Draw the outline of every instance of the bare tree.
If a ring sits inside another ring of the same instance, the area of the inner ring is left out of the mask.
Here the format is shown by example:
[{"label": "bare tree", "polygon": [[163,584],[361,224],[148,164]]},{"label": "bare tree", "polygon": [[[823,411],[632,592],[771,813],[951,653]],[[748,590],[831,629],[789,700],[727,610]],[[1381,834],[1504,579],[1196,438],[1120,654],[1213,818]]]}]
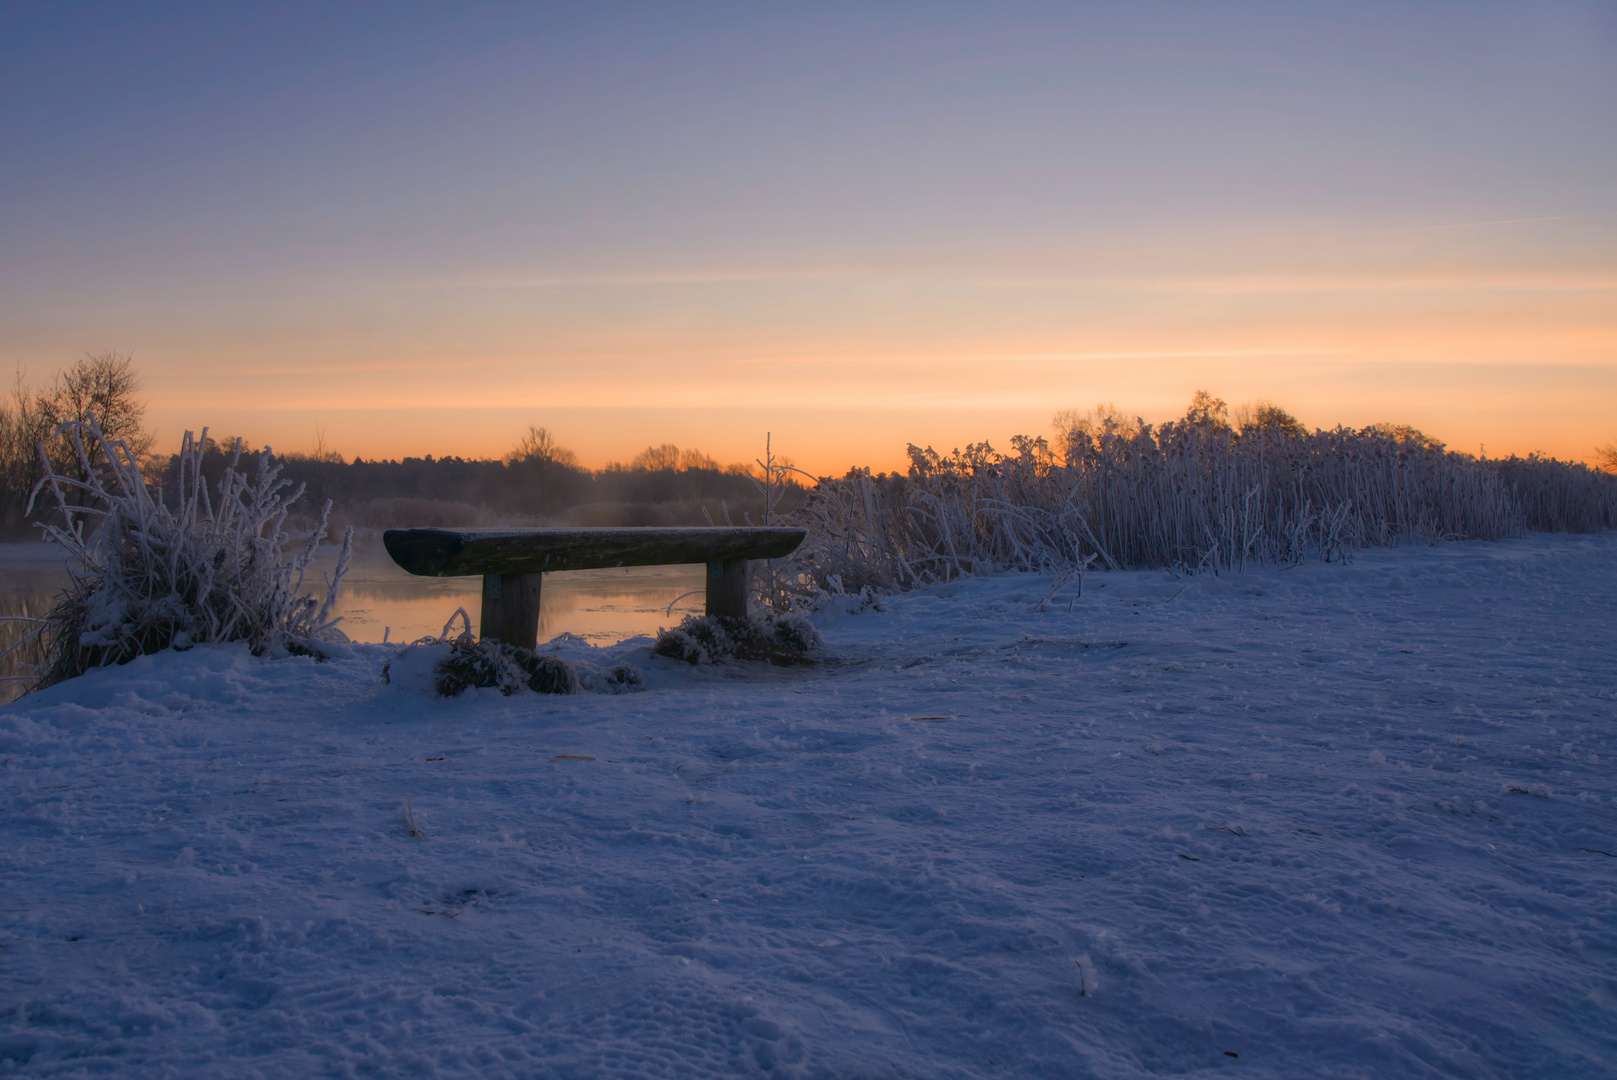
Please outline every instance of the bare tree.
[{"label": "bare tree", "polygon": [[1186,424],[1207,425],[1222,428],[1228,428],[1228,408],[1226,402],[1204,390],[1197,389],[1183,419]]},{"label": "bare tree", "polygon": [[553,435],[544,427],[530,426],[527,433],[520,439],[516,447],[504,456],[505,463],[555,464],[570,467],[577,467],[577,460],[574,452],[559,445]]},{"label": "bare tree", "polygon": [[1300,435],[1308,433],[1306,426],[1288,411],[1272,402],[1260,400],[1249,405],[1241,405],[1235,411],[1235,426],[1242,435],[1254,434],[1260,432],[1275,434]]},{"label": "bare tree", "polygon": [[717,460],[696,449],[681,451],[679,467],[684,470],[702,470],[721,471],[722,467]]},{"label": "bare tree", "polygon": [[321,508],[327,500],[334,497],[334,466],[340,466],[344,460],[341,454],[334,450],[327,441],[325,430],[322,426],[316,425],[313,446],[310,456],[310,472],[309,485],[310,505]]},{"label": "bare tree", "polygon": [[675,444],[666,443],[658,446],[649,447],[634,458],[630,465],[630,469],[644,469],[650,471],[673,470],[679,468],[681,460],[681,451]]},{"label": "bare tree", "polygon": [[578,469],[578,463],[574,452],[559,445],[552,433],[543,427],[531,426],[515,447],[503,457],[507,467],[519,471],[533,496],[533,510],[547,510],[559,478],[556,474]]},{"label": "bare tree", "polygon": [[67,440],[55,438],[62,423],[86,423],[93,417],[108,442],[123,441],[137,461],[149,452],[153,439],[143,428],[145,405],[138,397],[139,380],[131,357],[107,350],[99,355],[87,355],[56,376],[48,388],[30,391],[19,370],[8,406],[0,407],[0,503],[0,524],[12,529],[21,525],[30,491],[44,472],[39,449],[42,445],[55,473],[85,482],[106,465],[100,442],[91,440],[82,459]]},{"label": "bare tree", "polygon": [[1602,447],[1597,447],[1595,451],[1597,467],[1605,472],[1617,474],[1617,440]]},{"label": "bare tree", "polygon": [[41,423],[33,395],[27,391],[20,371],[10,401],[0,404],[0,528],[9,533],[22,528],[24,509],[30,491],[40,475],[36,446],[48,435],[48,426]]},{"label": "bare tree", "polygon": [[1132,420],[1110,403],[1098,403],[1094,409],[1084,412],[1073,409],[1063,409],[1056,412],[1052,419],[1052,427],[1056,434],[1055,447],[1066,461],[1075,460],[1075,451],[1092,444],[1095,439],[1109,433],[1131,438],[1138,430],[1140,422],[1137,417]]},{"label": "bare tree", "polygon": [[[65,423],[85,424],[93,420],[108,443],[123,441],[137,461],[148,455],[153,439],[143,428],[145,403],[138,398],[139,380],[131,357],[108,350],[96,355],[87,355],[57,376],[51,388],[42,397],[42,413],[48,413],[51,429]],[[83,461],[62,446],[59,472],[86,483],[91,479],[86,467],[97,471],[105,464],[98,441],[91,441]]]},{"label": "bare tree", "polygon": [[1367,433],[1378,435],[1404,445],[1438,451],[1443,451],[1446,447],[1445,443],[1430,436],[1408,424],[1396,424],[1388,422],[1381,422],[1363,429]]}]

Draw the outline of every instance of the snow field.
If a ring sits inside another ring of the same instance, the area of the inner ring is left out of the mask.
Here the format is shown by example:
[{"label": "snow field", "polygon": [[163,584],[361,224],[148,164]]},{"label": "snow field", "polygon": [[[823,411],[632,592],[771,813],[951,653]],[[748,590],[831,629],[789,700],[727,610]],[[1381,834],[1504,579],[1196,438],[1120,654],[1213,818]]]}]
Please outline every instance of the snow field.
[{"label": "snow field", "polygon": [[[628,658],[646,673],[648,693],[547,697],[476,691],[446,702],[421,692],[426,657],[407,657],[381,686],[382,646],[362,646],[346,661],[256,660],[235,646],[163,654],[74,680],[0,709],[0,1076],[443,1076],[1122,1077],[1208,1074],[1282,1077],[1617,1076],[1617,639],[1617,535],[1362,552],[1354,563],[1177,580],[1163,573],[1096,574],[1046,600],[1056,579],[1026,575],[974,580],[894,598],[890,611],[818,616],[838,663],[813,668],[691,667],[651,656],[644,640],[602,650],[567,640],[557,647],[586,666]],[[400,809],[407,797],[424,840],[412,838]]]}]

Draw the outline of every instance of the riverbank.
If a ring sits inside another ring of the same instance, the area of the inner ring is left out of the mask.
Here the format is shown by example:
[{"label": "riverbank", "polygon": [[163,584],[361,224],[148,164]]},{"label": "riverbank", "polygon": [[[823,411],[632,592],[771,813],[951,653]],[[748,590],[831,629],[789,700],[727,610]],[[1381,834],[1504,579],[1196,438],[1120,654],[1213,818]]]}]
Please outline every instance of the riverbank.
[{"label": "riverbank", "polygon": [[161,655],[71,682],[0,709],[5,847],[0,852],[0,1054],[26,1075],[421,1075],[1137,1076],[1234,1070],[1271,1077],[1610,1076],[1617,1056],[1617,637],[1617,536],[1603,534],[1361,552],[1353,562],[1185,580],[1158,573],[1088,574],[1081,593],[1032,574],[970,581],[893,598],[888,610],[818,616],[837,662],[807,668],[691,667],[651,656],[643,639],[604,649],[569,640],[557,647],[580,662],[631,661],[646,674],[644,694],[432,698],[410,677],[379,682],[386,649],[364,645],[345,661],[255,660],[237,648]]}]

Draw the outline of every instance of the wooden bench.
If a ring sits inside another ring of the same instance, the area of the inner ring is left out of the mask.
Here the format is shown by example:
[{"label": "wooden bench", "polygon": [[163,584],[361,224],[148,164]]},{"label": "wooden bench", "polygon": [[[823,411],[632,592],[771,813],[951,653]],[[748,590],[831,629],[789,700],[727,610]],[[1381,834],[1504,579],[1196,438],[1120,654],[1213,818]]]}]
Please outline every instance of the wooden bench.
[{"label": "wooden bench", "polygon": [[475,530],[425,528],[385,530],[382,543],[393,560],[409,573],[424,576],[483,576],[480,636],[531,649],[536,646],[543,572],[630,566],[706,563],[706,614],[745,617],[750,589],[750,560],[787,557],[807,535],[804,529],[771,527],[730,527],[726,528],[622,528]]}]

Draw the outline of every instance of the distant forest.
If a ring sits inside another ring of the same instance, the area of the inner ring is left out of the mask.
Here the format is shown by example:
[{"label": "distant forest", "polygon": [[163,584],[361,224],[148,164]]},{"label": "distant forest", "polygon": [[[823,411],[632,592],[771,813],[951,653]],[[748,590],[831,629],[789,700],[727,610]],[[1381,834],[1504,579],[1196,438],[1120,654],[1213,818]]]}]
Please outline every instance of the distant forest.
[{"label": "distant forest", "polygon": [[[947,456],[911,445],[908,473],[874,476],[866,469],[820,482],[810,513],[826,536],[839,537],[840,580],[893,586],[942,558],[929,545],[947,550],[948,576],[966,566],[1018,566],[1056,541],[1018,536],[1037,518],[1074,545],[1073,533],[1116,566],[1201,565],[1217,553],[1216,537],[1241,534],[1241,541],[1221,558],[1231,565],[1295,532],[1291,548],[1330,511],[1332,527],[1359,547],[1415,536],[1505,536],[1527,529],[1610,528],[1617,517],[1612,481],[1585,467],[1537,457],[1475,460],[1403,424],[1313,432],[1283,408],[1263,401],[1230,411],[1225,402],[1199,390],[1183,418],[1154,427],[1106,405],[1086,414],[1065,409],[1054,416],[1055,441],[1017,436],[1009,457],[982,443]],[[277,455],[285,479],[307,488],[292,528],[309,527],[327,500],[334,505],[329,527],[549,525],[627,526],[765,523],[760,466],[724,465],[697,451],[666,444],[648,447],[627,463],[588,470],[544,428],[533,427],[500,459],[409,457],[399,460],[347,459],[318,445],[314,453]],[[81,480],[102,469],[93,444],[83,459],[58,427],[94,416],[108,437],[123,441],[139,457],[146,482],[175,498],[178,456],[154,453],[131,359],[107,353],[84,358],[39,390],[18,382],[9,401],[0,401],[0,534],[12,539],[37,535],[24,510],[43,472],[41,443],[57,476]],[[809,492],[776,457],[771,520],[805,507]],[[237,441],[220,437],[205,448],[205,474],[218,478]],[[1597,468],[1617,473],[1616,443],[1595,450]],[[961,546],[1010,545],[1011,555],[963,556]],[[931,529],[938,535],[909,548],[904,537]],[[1275,503],[1259,515],[1259,495]],[[856,555],[872,565],[842,565]]]},{"label": "distant forest", "polygon": [[[533,427],[502,459],[407,457],[401,460],[347,459],[322,447],[310,454],[275,454],[286,480],[307,486],[296,526],[310,524],[326,500],[333,502],[332,529],[513,524],[604,526],[685,525],[762,522],[763,496],[753,478],[764,470],[739,464],[722,465],[699,451],[666,444],[648,447],[629,462],[595,470],[585,468],[543,428]],[[0,536],[22,540],[39,534],[25,512],[30,492],[43,474],[38,447],[44,442],[55,472],[64,476],[83,476],[84,466],[69,442],[54,436],[59,424],[95,417],[108,436],[124,440],[140,457],[147,483],[174,492],[178,455],[153,452],[153,440],[144,428],[137,374],[129,357],[106,353],[83,358],[42,389],[30,389],[19,380],[8,402],[0,402]],[[209,436],[204,471],[217,478],[232,454],[236,438]],[[789,480],[774,507],[777,514],[790,512],[803,504],[805,488]],[[244,443],[244,457],[259,449]]]},{"label": "distant forest", "polygon": [[[698,452],[667,444],[647,448],[627,465],[614,463],[599,471],[582,468],[565,449],[550,444],[547,431],[535,427],[519,446],[499,460],[425,456],[390,460],[342,459],[335,454],[278,456],[285,478],[307,486],[306,506],[312,513],[328,499],[334,504],[333,524],[380,528],[402,525],[487,525],[513,523],[619,526],[733,524],[762,524],[763,497],[750,471],[739,464],[724,466]],[[806,492],[789,480],[775,513],[789,512],[802,504]],[[222,468],[227,447],[211,443],[207,453],[215,468]],[[178,458],[170,458],[164,467],[164,483],[171,483]]]}]

